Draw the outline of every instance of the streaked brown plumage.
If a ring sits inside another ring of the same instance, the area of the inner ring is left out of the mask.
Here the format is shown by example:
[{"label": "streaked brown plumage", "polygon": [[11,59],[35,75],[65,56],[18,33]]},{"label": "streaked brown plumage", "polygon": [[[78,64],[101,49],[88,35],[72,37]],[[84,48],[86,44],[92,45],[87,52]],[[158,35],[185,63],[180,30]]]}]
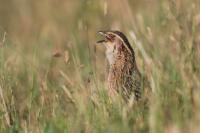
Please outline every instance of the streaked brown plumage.
[{"label": "streaked brown plumage", "polygon": [[133,98],[138,101],[141,96],[141,76],[139,71],[138,70],[136,63],[134,52],[129,42],[126,37],[122,32],[118,31],[100,31],[99,33],[104,36],[104,40],[99,41],[96,43],[102,43],[105,45],[106,49],[106,56],[108,60],[109,64],[108,82],[108,86],[110,94],[112,95],[116,93],[117,92],[121,94],[126,101],[131,98]]}]

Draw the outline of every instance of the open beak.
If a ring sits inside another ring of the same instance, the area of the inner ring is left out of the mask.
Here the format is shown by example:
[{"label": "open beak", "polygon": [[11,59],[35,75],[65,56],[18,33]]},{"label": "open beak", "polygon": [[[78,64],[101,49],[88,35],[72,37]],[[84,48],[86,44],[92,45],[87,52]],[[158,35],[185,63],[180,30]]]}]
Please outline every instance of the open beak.
[{"label": "open beak", "polygon": [[98,33],[105,38],[96,42],[98,44],[103,43],[107,41],[107,36],[105,31],[99,31]]}]

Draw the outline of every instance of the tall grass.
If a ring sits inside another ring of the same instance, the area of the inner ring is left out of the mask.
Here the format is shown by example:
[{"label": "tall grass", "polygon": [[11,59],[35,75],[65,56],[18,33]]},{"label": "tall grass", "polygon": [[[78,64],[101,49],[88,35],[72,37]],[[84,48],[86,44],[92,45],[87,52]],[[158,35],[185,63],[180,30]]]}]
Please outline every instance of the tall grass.
[{"label": "tall grass", "polygon": [[[37,1],[13,0],[1,1],[0,8],[0,132],[85,132],[152,132],[150,133],[161,132],[199,132],[200,116],[200,32],[200,2],[197,0],[166,0],[161,1],[157,0],[142,1],[120,0],[104,0],[100,1],[86,0],[73,1],[71,0],[62,0],[58,1],[50,0]],[[127,36],[135,51],[138,65],[140,71],[149,81],[152,89],[152,93],[148,100],[148,106],[143,103],[134,104],[130,106],[123,103],[120,97],[116,97],[114,101],[108,97],[105,85],[106,83],[106,72],[107,68],[103,46],[96,46],[95,41],[99,39],[97,31],[106,29],[115,29],[123,31]]]}]

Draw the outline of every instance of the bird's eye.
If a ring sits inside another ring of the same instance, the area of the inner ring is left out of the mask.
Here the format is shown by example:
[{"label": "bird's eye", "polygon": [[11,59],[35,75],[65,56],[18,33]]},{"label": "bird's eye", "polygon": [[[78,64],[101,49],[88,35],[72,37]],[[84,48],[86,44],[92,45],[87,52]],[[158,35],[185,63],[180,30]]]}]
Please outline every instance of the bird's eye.
[{"label": "bird's eye", "polygon": [[113,41],[115,36],[113,34],[109,34],[105,37],[110,41]]},{"label": "bird's eye", "polygon": [[110,38],[114,38],[115,36],[113,34],[109,34],[109,36]]}]

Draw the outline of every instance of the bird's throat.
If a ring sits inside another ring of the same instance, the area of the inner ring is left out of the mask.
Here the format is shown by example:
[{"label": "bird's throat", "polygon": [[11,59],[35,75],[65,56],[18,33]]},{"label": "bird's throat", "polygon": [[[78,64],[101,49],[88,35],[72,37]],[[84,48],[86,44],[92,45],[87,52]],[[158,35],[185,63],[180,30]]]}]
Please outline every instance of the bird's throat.
[{"label": "bird's throat", "polygon": [[108,49],[106,51],[106,56],[109,63],[109,65],[115,64],[114,63],[116,59],[115,58],[115,56],[112,50]]}]

